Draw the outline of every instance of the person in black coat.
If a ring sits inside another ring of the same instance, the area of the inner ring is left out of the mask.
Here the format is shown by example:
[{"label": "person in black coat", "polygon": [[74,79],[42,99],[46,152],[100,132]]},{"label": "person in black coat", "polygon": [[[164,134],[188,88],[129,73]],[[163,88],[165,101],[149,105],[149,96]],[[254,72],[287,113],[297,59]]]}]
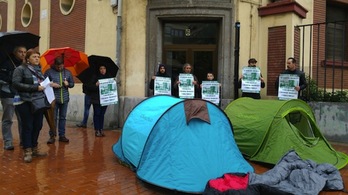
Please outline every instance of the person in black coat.
[{"label": "person in black coat", "polygon": [[[261,99],[261,97],[260,93],[254,93],[246,92],[242,92],[242,97],[249,97],[255,99]],[[250,58],[248,61],[248,67],[256,67],[257,60],[254,58]],[[265,84],[262,74],[260,74],[261,88],[265,88]],[[238,87],[241,88],[242,82],[242,76],[241,76],[238,81]]]},{"label": "person in black coat", "polygon": [[40,58],[40,53],[33,49],[29,49],[26,54],[25,58],[26,62],[21,65],[14,70],[12,80],[12,86],[17,90],[20,97],[22,101],[19,105],[16,105],[21,119],[22,135],[24,154],[23,158],[24,162],[29,163],[32,161],[32,157],[46,156],[48,154],[39,152],[38,147],[38,138],[43,125],[43,119],[44,111],[42,110],[32,111],[32,104],[33,98],[46,98],[44,92],[43,92],[45,88],[39,84],[44,80],[43,72],[35,70],[34,66],[39,66]]},{"label": "person in black coat", "polygon": [[[292,57],[289,57],[287,61],[287,69],[282,72],[281,74],[294,74],[299,76],[299,85],[297,86],[295,86],[295,90],[298,91],[298,98],[300,98],[300,92],[306,88],[307,87],[307,83],[305,75],[305,73],[297,69],[296,63],[296,59]],[[275,87],[277,92],[278,92],[279,82],[279,75],[275,83]]]},{"label": "person in black coat", "polygon": [[[194,87],[194,98],[201,98],[200,85],[198,79],[193,73],[193,68],[190,63],[185,63],[183,67],[183,73],[186,74],[192,74],[192,75],[194,79],[192,82],[192,84]],[[180,83],[179,76],[177,76],[175,80],[173,85],[174,95],[177,97],[179,97],[179,87]]]},{"label": "person in black coat", "polygon": [[21,131],[21,119],[17,110],[15,106],[17,102],[14,103],[14,98],[17,93],[12,86],[12,79],[13,71],[24,62],[25,56],[27,51],[26,47],[22,46],[15,46],[13,53],[9,55],[7,60],[1,64],[0,69],[0,92],[1,102],[3,110],[2,123],[2,132],[4,144],[4,150],[13,150],[14,148],[13,144],[12,129],[11,131],[13,122],[12,119],[15,112],[17,118],[20,143],[22,146]]},{"label": "person in black coat", "polygon": [[104,117],[107,109],[107,106],[102,106],[100,102],[99,85],[99,81],[97,80],[102,79],[111,78],[107,72],[106,66],[100,64],[99,69],[97,74],[92,76],[91,81],[91,82],[85,84],[87,92],[90,96],[91,100],[91,103],[93,107],[93,121],[95,132],[95,136],[98,137],[102,137],[106,135],[103,132],[104,121]]},{"label": "person in black coat", "polygon": [[164,64],[160,64],[159,63],[158,70],[155,76],[152,76],[149,86],[150,89],[153,90],[154,90],[154,82],[156,78],[156,76],[161,77],[171,77],[167,74],[166,69],[166,68]]}]

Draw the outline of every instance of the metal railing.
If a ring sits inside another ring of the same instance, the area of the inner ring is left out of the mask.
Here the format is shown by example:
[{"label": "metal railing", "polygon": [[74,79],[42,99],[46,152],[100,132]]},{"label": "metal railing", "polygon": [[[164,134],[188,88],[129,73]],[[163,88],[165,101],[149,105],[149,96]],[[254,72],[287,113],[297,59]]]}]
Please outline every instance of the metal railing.
[{"label": "metal railing", "polygon": [[312,24],[296,26],[300,33],[299,39],[299,68],[306,73],[307,77],[308,87],[302,94],[308,101],[324,99],[333,96],[345,96],[348,89],[348,21],[336,21],[334,22],[329,22]]}]

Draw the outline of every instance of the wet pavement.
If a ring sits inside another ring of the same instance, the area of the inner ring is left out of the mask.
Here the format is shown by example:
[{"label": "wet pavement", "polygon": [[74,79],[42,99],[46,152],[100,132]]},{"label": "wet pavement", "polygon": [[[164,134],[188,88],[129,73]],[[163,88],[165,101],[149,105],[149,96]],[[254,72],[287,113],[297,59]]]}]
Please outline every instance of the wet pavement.
[{"label": "wet pavement", "polygon": [[[31,163],[24,163],[22,158],[23,152],[19,147],[17,127],[17,121],[14,121],[13,129],[15,150],[11,151],[3,150],[3,140],[0,141],[1,146],[0,151],[1,158],[0,163],[0,194],[117,194],[132,195],[143,194],[141,195],[183,194],[180,192],[175,192],[150,185],[136,178],[136,174],[128,168],[120,164],[112,151],[112,145],[116,143],[120,135],[120,130],[105,130],[106,137],[95,137],[92,125],[87,128],[77,128],[73,122],[67,122],[66,136],[70,139],[69,143],[56,142],[51,145],[47,145],[48,135],[48,127],[45,120],[44,126],[39,139],[39,147],[41,151],[49,153],[47,157],[38,158],[34,158]],[[255,173],[263,173],[269,169],[267,166],[251,163],[255,169]],[[332,144],[336,150],[348,153],[348,145],[340,144]],[[348,165],[340,171],[345,182],[345,186],[348,186]],[[320,195],[334,195],[347,194],[342,192],[321,192]]]}]

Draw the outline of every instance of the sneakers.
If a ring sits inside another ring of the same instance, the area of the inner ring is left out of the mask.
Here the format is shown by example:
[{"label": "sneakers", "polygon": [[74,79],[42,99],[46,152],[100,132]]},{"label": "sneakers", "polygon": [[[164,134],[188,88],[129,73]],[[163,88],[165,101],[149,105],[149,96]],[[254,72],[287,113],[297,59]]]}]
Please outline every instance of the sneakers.
[{"label": "sneakers", "polygon": [[5,141],[4,149],[7,150],[14,150],[14,147],[12,143],[7,141],[6,143]]},{"label": "sneakers", "polygon": [[27,148],[25,149],[24,150],[24,157],[23,158],[24,162],[28,163],[32,162],[32,149],[31,148]]},{"label": "sneakers", "polygon": [[10,145],[11,146],[4,146],[4,149],[7,150],[14,150],[14,146]]},{"label": "sneakers", "polygon": [[64,136],[60,136],[59,139],[60,142],[69,142],[69,139]]},{"label": "sneakers", "polygon": [[86,124],[82,124],[80,123],[75,125],[78,127],[83,128],[87,128],[87,125]]},{"label": "sneakers", "polygon": [[47,142],[47,144],[53,144],[55,141],[55,139],[52,135],[52,138],[51,136]]},{"label": "sneakers", "polygon": [[47,156],[47,153],[41,152],[39,151],[38,147],[34,147],[33,149],[32,147],[32,157],[43,157]]},{"label": "sneakers", "polygon": [[96,130],[95,132],[95,136],[98,137],[103,137],[106,135],[101,131],[103,130]]}]

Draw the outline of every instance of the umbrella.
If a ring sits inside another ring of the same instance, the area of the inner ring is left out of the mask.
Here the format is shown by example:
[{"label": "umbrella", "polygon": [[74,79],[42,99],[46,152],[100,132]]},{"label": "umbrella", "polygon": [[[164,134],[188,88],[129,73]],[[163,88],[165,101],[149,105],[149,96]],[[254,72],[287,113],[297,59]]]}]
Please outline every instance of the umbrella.
[{"label": "umbrella", "polygon": [[116,77],[119,68],[111,58],[106,56],[92,55],[88,57],[89,65],[90,65],[88,69],[87,69],[80,73],[82,74],[77,75],[77,79],[78,77],[82,83],[85,83],[89,81],[91,77],[91,75],[96,74],[100,71],[99,70],[100,65],[102,65],[106,67],[107,74],[111,77]]},{"label": "umbrella", "polygon": [[34,48],[38,46],[39,42],[40,36],[28,32],[22,31],[10,31],[8,32],[0,32],[0,50],[1,54],[0,57],[0,63],[1,63],[6,60],[9,55],[9,54],[13,53],[14,48],[17,46],[24,46],[28,49]]},{"label": "umbrella", "polygon": [[73,76],[76,76],[89,67],[88,59],[86,54],[83,52],[75,50],[69,47],[64,47],[62,48],[52,48],[48,50],[43,54],[41,55],[40,62],[41,67],[43,72],[44,72],[50,68],[50,66],[54,64],[54,60],[58,57],[62,57],[64,60],[64,67],[69,70],[70,70]]}]

